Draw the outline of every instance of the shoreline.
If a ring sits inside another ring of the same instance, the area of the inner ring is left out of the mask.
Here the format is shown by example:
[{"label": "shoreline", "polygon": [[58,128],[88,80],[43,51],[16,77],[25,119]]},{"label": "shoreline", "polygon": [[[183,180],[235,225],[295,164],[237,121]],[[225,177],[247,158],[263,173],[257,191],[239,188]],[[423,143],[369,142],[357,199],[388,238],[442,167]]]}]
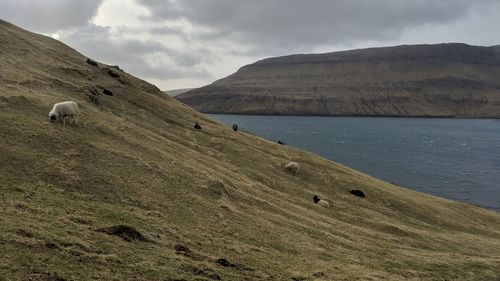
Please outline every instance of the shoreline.
[{"label": "shoreline", "polygon": [[204,112],[200,112],[204,114],[215,115],[232,115],[241,116],[245,115],[250,116],[256,116],[279,117],[355,117],[378,118],[419,118],[426,119],[424,118],[433,119],[458,119],[456,120],[465,119],[492,120],[499,120],[500,117],[477,117],[461,116],[457,117],[455,116],[451,116],[415,115],[397,116],[399,115],[360,115],[356,114],[352,115],[345,115],[341,114],[335,115],[323,115],[319,114],[315,115],[305,114],[272,114],[242,113],[226,113]]}]

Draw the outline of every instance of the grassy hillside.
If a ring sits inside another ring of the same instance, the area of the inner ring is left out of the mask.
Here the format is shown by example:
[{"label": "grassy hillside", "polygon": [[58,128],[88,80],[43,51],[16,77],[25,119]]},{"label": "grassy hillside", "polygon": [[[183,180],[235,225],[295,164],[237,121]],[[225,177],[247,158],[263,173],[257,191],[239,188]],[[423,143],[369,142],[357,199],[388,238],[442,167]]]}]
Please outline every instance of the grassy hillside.
[{"label": "grassy hillside", "polygon": [[[164,94],[157,88],[122,71],[103,64],[89,65],[81,54],[55,40],[25,31],[5,22],[0,22],[0,214],[0,280],[402,280],[434,279],[493,280],[500,277],[500,213],[400,188],[303,151],[275,144],[243,132],[234,132],[229,128],[211,120]],[[74,99],[81,109],[80,124],[64,126],[48,122],[48,112],[54,102]],[[290,161],[297,161],[302,167],[297,175],[290,174],[282,167]],[[319,207],[311,202],[314,193],[331,202],[329,209]],[[363,199],[348,194],[354,188],[363,190],[367,197]],[[99,96],[100,107],[90,100],[87,95]],[[200,132],[191,127],[198,120],[203,128]],[[104,89],[111,91],[113,96],[100,94]],[[108,75],[109,70],[120,76],[115,78]]]},{"label": "grassy hillside", "polygon": [[471,46],[464,44],[437,44],[435,45],[409,45],[381,48],[364,49],[321,54],[295,55],[265,59],[243,67],[235,73],[210,85],[190,91],[176,97],[183,102],[202,112],[215,113],[299,115],[410,116],[500,118],[500,50],[497,46],[489,47]]}]

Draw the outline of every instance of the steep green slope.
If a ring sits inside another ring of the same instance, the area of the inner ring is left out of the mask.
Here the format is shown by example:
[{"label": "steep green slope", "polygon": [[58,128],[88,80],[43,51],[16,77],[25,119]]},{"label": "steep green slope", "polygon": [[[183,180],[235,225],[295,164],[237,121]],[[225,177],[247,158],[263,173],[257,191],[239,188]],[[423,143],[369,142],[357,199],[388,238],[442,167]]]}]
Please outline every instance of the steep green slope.
[{"label": "steep green slope", "polygon": [[446,117],[500,117],[500,53],[498,46],[488,47],[471,46],[464,44],[438,44],[436,45],[413,45],[355,50],[322,54],[296,55],[265,59],[243,67],[235,73],[210,85],[184,93],[176,98],[202,112],[211,113],[263,114],[292,115],[348,115],[371,116],[423,116]]},{"label": "steep green slope", "polygon": [[[86,63],[86,58],[65,45],[50,38],[27,32],[5,22],[0,23],[0,279],[9,280],[391,280],[433,279],[490,280],[500,277],[500,214],[480,208],[415,192],[389,184],[306,152],[278,145],[243,132],[235,132],[168,97],[155,87],[120,70],[101,64],[94,66]],[[48,113],[53,103],[64,100],[75,100],[81,109],[80,124],[64,126],[48,122]],[[297,175],[290,174],[282,167],[290,161],[300,162],[301,170]],[[330,201],[330,208],[321,208],[311,202],[314,193]],[[113,96],[99,94],[100,108],[87,97],[104,89],[112,91]],[[348,194],[352,188],[362,189],[368,197],[362,199]],[[191,127],[198,120],[203,128],[200,132]],[[120,76],[115,79],[108,74],[109,69]]]}]

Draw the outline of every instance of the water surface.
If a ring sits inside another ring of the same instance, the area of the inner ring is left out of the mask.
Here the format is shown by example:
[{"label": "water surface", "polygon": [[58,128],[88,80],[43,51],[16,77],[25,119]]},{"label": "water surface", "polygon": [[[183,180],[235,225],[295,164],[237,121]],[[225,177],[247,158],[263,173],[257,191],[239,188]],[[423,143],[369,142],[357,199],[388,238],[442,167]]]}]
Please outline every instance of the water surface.
[{"label": "water surface", "polygon": [[500,120],[416,118],[324,117],[259,116],[237,115],[222,115],[210,114],[209,117],[230,125],[236,123],[242,129],[271,140],[282,139],[289,145],[303,149],[393,183],[420,191],[500,211]]}]

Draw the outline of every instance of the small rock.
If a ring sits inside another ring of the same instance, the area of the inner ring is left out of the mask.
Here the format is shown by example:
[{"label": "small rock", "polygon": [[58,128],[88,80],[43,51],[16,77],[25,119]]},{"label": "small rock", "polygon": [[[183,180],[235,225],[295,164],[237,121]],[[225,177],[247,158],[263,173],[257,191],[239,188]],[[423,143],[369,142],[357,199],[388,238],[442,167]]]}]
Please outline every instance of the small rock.
[{"label": "small rock", "polygon": [[322,278],[326,277],[326,274],[324,272],[320,271],[315,273],[314,272],[313,276],[318,278]]},{"label": "small rock", "polygon": [[91,88],[90,93],[86,93],[86,95],[89,101],[90,102],[100,107],[101,105],[102,100],[101,99],[101,95],[96,89],[92,89]]},{"label": "small rock", "polygon": [[49,249],[58,249],[59,247],[58,245],[52,242],[46,242],[44,246]]},{"label": "small rock", "polygon": [[238,125],[237,124],[233,124],[232,127],[233,131],[238,131]]},{"label": "small rock", "polygon": [[192,252],[190,248],[184,245],[180,244],[176,244],[174,247],[174,249],[178,252],[190,253]]},{"label": "small rock", "polygon": [[26,237],[31,238],[33,237],[33,234],[31,232],[20,229],[16,231],[16,233],[17,235]]},{"label": "small rock", "polygon": [[201,130],[201,127],[198,122],[195,122],[194,128],[197,129]]},{"label": "small rock", "polygon": [[216,263],[224,267],[235,267],[236,265],[229,262],[227,259],[223,258],[220,258],[216,260]]},{"label": "small rock", "polygon": [[47,273],[43,272],[36,272],[36,271],[31,274],[31,278],[28,278],[28,280],[33,280],[52,281],[66,281],[66,279],[60,276],[55,272],[51,273],[52,272]]}]

